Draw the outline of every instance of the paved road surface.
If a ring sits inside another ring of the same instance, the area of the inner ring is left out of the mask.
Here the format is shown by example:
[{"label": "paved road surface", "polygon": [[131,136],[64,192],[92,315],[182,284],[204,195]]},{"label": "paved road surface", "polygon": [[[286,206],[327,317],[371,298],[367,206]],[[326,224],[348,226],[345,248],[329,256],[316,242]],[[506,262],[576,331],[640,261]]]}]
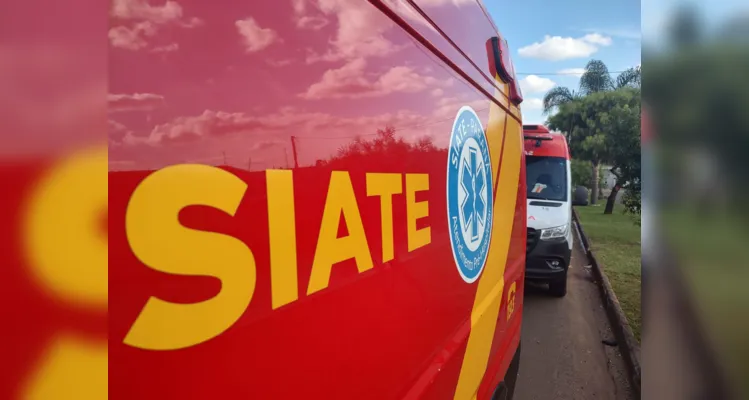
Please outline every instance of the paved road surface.
[{"label": "paved road surface", "polygon": [[526,285],[522,339],[522,349],[519,374],[514,400],[557,400],[570,399],[631,400],[632,396],[626,376],[625,364],[617,348],[604,345],[601,340],[613,338],[592,272],[585,267],[586,259],[576,242],[568,278],[568,294],[563,298],[550,297],[543,286]]}]

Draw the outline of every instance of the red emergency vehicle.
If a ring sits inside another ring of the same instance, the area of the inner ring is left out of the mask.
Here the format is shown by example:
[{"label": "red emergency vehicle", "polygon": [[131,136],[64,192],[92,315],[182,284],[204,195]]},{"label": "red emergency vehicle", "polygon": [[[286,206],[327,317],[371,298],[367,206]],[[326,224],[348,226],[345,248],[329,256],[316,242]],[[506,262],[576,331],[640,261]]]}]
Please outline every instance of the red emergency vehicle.
[{"label": "red emergency vehicle", "polygon": [[212,1],[180,0],[157,3],[115,0],[110,29],[109,262],[109,399],[510,399],[519,365],[526,246],[526,184],[519,88],[506,43],[479,1],[376,0]]},{"label": "red emergency vehicle", "polygon": [[567,275],[570,263],[573,241],[571,225],[572,219],[571,166],[569,149],[565,136],[558,132],[553,132],[543,125],[525,125],[523,129],[527,183],[527,234],[526,279],[548,283],[551,294],[560,297],[565,296],[567,291]]}]

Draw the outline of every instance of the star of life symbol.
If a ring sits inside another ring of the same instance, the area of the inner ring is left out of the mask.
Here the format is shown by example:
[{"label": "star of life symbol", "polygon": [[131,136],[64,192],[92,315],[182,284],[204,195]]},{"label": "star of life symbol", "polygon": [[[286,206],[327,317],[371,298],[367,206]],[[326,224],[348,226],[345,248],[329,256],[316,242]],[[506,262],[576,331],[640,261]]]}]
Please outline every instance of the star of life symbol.
[{"label": "star of life symbol", "polygon": [[463,235],[466,237],[469,248],[482,238],[479,232],[483,233],[486,221],[486,177],[484,171],[483,164],[477,149],[468,146],[468,152],[467,156],[461,160],[460,183],[464,196],[459,210],[463,229]]},{"label": "star of life symbol", "polygon": [[491,162],[486,135],[479,118],[472,108],[465,106],[460,109],[453,124],[448,152],[447,185],[447,210],[452,251],[457,268],[464,281],[471,283],[478,279],[485,265],[490,241],[493,213],[493,187]]}]

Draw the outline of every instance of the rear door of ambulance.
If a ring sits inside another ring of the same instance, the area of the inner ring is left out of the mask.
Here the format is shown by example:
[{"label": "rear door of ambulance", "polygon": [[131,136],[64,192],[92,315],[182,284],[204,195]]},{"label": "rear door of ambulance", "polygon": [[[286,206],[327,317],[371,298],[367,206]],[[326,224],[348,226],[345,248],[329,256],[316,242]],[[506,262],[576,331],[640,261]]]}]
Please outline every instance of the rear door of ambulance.
[{"label": "rear door of ambulance", "polygon": [[489,398],[509,368],[520,339],[525,248],[526,191],[518,91],[506,46],[479,2],[415,2],[403,0],[217,1],[179,0],[159,5],[115,2],[111,16],[109,122],[109,392],[112,399],[308,398],[312,399]]}]

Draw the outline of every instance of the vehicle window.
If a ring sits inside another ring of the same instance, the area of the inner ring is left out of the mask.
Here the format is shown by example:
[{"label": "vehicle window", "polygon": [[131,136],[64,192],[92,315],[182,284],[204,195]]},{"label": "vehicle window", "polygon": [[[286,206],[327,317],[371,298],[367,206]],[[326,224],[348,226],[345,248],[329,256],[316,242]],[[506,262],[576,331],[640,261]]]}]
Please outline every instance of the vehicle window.
[{"label": "vehicle window", "polygon": [[567,189],[566,160],[561,157],[526,156],[527,192],[528,199],[535,199],[559,201],[567,201]]}]

